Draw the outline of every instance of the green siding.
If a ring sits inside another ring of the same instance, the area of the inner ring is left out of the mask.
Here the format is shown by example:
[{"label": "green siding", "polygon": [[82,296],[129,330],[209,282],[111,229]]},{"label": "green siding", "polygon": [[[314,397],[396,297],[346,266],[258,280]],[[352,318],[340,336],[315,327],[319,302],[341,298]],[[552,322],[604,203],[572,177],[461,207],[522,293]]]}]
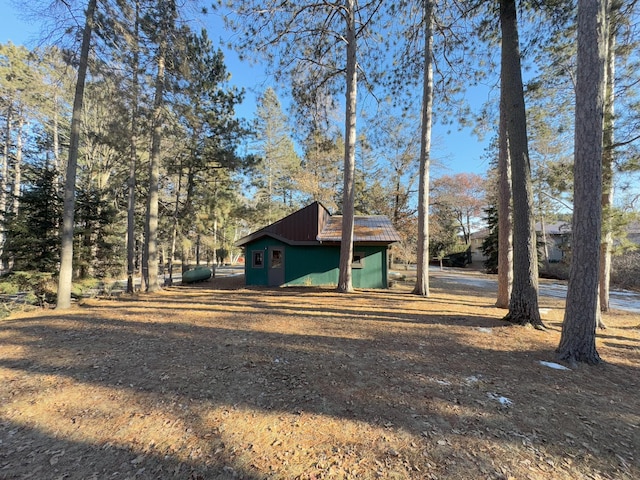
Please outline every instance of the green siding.
[{"label": "green siding", "polygon": [[[251,243],[246,246],[245,265],[245,281],[246,285],[251,285],[264,286],[268,285],[268,274],[267,263],[268,247],[271,245],[284,245],[283,243],[268,237],[264,237]],[[257,251],[262,251],[263,259],[263,264],[261,268],[253,268],[253,253]]]},{"label": "green siding", "polygon": [[355,253],[361,252],[365,255],[363,268],[352,268],[353,286],[357,288],[388,288],[387,277],[387,267],[386,263],[387,259],[386,251],[386,247],[363,247],[355,245],[354,250]]},{"label": "green siding", "polygon": [[339,247],[319,245],[320,246],[287,246],[287,258],[285,268],[286,285],[293,286],[308,286],[337,285],[339,274]]},{"label": "green siding", "polygon": [[[315,246],[295,246],[287,245],[270,237],[264,237],[246,245],[246,252],[245,277],[247,285],[268,285],[267,254],[269,246],[280,246],[285,248],[285,286],[337,286],[339,275],[339,246],[319,245]],[[352,274],[353,287],[358,288],[387,288],[387,246],[360,246],[356,245],[353,252],[360,252],[364,254],[364,263],[363,268],[352,268]],[[261,268],[253,268],[253,255],[254,251],[262,251],[264,260]]]}]

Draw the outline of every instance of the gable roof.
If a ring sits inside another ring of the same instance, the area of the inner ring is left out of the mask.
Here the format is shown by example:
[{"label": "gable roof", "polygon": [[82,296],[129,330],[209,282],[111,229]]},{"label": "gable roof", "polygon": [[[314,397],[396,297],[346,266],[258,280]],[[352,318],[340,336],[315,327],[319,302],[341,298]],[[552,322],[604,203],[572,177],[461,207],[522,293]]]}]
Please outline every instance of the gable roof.
[{"label": "gable roof", "polygon": [[289,244],[316,244],[318,234],[322,229],[326,221],[330,216],[329,212],[321,203],[317,201],[277,221],[242,238],[235,242],[235,246],[242,246],[254,240],[267,236],[275,238]]},{"label": "gable roof", "polygon": [[[333,243],[341,241],[342,231],[342,215],[331,216],[330,212],[320,203],[316,201],[309,205],[235,242],[235,246],[243,246],[253,241],[266,236],[274,238],[291,245],[315,245],[325,242]],[[387,217],[380,215],[372,216],[355,216],[354,221],[354,242],[363,243],[391,243],[402,240]]]}]

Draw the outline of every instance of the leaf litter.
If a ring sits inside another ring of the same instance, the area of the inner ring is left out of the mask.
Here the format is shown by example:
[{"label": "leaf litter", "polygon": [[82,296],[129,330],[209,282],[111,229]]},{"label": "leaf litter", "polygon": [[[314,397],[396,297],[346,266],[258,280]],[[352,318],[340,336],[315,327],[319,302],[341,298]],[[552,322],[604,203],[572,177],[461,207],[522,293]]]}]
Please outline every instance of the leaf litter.
[{"label": "leaf litter", "polygon": [[597,367],[579,366],[579,375],[569,375],[538,360],[546,369],[535,368],[536,358],[551,358],[559,339],[563,306],[558,299],[542,298],[547,333],[505,325],[491,295],[483,289],[432,286],[432,295],[426,299],[410,295],[411,284],[399,282],[390,291],[359,291],[353,295],[341,295],[329,289],[311,288],[252,289],[243,287],[238,279],[216,279],[190,287],[175,286],[153,295],[90,300],[66,314],[49,310],[27,313],[0,322],[0,478],[75,478],[284,479],[359,478],[624,479],[640,478],[640,408],[637,392],[640,357],[639,315],[615,311],[604,318],[609,328],[598,335],[598,350],[607,363]]}]

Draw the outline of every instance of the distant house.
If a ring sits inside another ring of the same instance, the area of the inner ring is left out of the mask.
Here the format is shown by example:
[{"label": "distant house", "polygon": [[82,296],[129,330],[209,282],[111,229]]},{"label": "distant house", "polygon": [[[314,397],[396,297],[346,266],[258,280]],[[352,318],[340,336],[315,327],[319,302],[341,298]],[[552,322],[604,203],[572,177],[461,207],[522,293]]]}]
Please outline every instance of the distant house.
[{"label": "distant house", "polygon": [[[560,262],[565,258],[566,252],[570,250],[571,232],[571,222],[559,221],[558,222],[546,223],[536,222],[535,227],[538,238],[538,246],[542,259],[545,246],[547,257],[549,262],[554,263]],[[483,229],[470,235],[473,261],[484,261],[486,258],[483,254],[481,249],[483,241],[489,234],[489,229]],[[636,224],[631,224],[628,229],[628,239],[633,242],[640,244],[640,230]]]},{"label": "distant house", "polygon": [[556,263],[563,260],[569,248],[571,237],[571,222],[558,221],[548,224],[544,224],[537,222],[535,226],[538,237],[538,242],[543,244],[538,247],[543,251],[546,245],[546,253],[548,261],[552,263]]},{"label": "distant house", "polygon": [[485,239],[489,236],[490,232],[489,228],[484,228],[476,232],[471,233],[469,237],[472,262],[476,262],[485,261],[486,257],[482,250],[482,245]]},{"label": "distant house", "polygon": [[[539,221],[535,226],[541,255],[543,253],[544,245],[546,244],[548,260],[553,263],[562,261],[569,245],[571,229],[570,223],[561,221],[543,225]],[[471,234],[470,237],[472,257],[473,261],[483,261],[487,259],[482,252],[482,245],[485,239],[490,233],[489,229],[485,228]],[[543,229],[546,240],[543,244]]]},{"label": "distant house", "polygon": [[637,244],[635,245],[640,245],[640,222],[633,222],[628,226],[627,233],[627,239],[631,242]]},{"label": "distant house", "polygon": [[[332,215],[320,202],[315,202],[237,241],[236,245],[245,249],[245,280],[247,285],[286,286],[337,285],[339,276],[339,264],[342,229],[342,215]],[[387,217],[379,215],[374,216],[356,216],[354,220],[354,251],[352,265],[352,283],[355,288],[387,288],[388,261],[387,252],[389,244],[402,240]]]}]

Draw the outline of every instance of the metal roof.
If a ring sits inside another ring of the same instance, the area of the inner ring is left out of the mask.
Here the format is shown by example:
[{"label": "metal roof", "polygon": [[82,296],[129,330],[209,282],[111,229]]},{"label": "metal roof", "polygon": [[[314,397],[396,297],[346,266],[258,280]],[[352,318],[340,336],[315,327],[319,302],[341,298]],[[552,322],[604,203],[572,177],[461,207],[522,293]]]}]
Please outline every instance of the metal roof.
[{"label": "metal roof", "polygon": [[[323,242],[341,242],[342,230],[342,215],[332,216],[326,208],[318,201],[313,203],[235,242],[236,246],[242,246],[253,241],[266,236],[272,237],[291,245],[311,245]],[[400,236],[386,216],[380,215],[372,216],[355,216],[354,221],[354,242],[363,243],[393,243],[401,240]]]},{"label": "metal roof", "polygon": [[[371,242],[389,243],[401,241],[401,239],[388,217],[381,215],[374,215],[370,216],[356,216],[354,219],[354,236],[353,241],[358,243]],[[325,225],[324,229],[318,234],[318,240],[322,242],[340,242],[342,237],[342,215],[337,215],[329,218]]]}]

